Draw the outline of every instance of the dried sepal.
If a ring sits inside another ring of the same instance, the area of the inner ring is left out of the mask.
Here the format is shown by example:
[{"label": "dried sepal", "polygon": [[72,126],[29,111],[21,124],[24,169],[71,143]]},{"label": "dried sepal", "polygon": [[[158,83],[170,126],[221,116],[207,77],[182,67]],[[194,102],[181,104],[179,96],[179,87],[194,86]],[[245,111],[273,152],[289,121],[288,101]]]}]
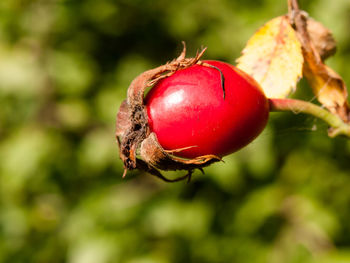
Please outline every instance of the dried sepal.
[{"label": "dried sepal", "polygon": [[124,134],[131,126],[131,121],[129,118],[129,108],[126,100],[124,100],[121,104],[119,110],[117,114],[116,125],[116,136],[117,138],[121,138]]},{"label": "dried sepal", "polygon": [[169,154],[169,151],[165,151],[161,146],[158,141],[155,133],[151,133],[141,144],[141,148],[140,153],[141,157],[150,165],[159,169],[164,170],[182,170],[184,169],[189,170],[198,169],[209,165],[213,163],[221,160],[221,158],[214,155],[207,155],[198,157],[191,159],[185,159],[177,157],[173,155]]},{"label": "dried sepal", "polygon": [[[214,155],[208,155],[202,156],[192,159],[183,159],[175,156],[164,150],[158,142],[156,135],[150,132],[147,114],[144,102],[144,93],[146,89],[156,84],[161,80],[172,75],[178,70],[187,68],[195,64],[203,64],[200,59],[206,49],[198,52],[194,58],[186,58],[186,48],[184,43],[184,49],[178,58],[159,67],[147,71],[141,74],[133,80],[128,89],[127,98],[121,105],[117,115],[116,136],[119,145],[120,157],[124,164],[124,177],[128,170],[137,169],[143,170],[168,182],[190,179],[194,169],[200,169],[213,163],[221,160],[221,158]],[[163,170],[188,170],[186,175],[173,180],[165,178],[158,169]],[[136,157],[139,152],[141,159]]]}]

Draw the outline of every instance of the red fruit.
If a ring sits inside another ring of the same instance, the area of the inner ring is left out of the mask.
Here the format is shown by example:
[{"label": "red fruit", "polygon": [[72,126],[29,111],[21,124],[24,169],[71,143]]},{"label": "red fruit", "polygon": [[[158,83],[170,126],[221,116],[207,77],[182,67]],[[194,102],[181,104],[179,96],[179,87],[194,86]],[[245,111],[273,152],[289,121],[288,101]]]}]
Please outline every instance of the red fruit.
[{"label": "red fruit", "polygon": [[[150,90],[145,100],[149,121],[150,128],[157,136],[159,142],[165,150],[174,150],[187,147],[192,147],[176,153],[177,156],[192,158],[203,155],[212,154],[219,156],[223,156],[238,150],[246,145],[259,135],[267,123],[269,111],[268,101],[259,85],[248,75],[231,65],[223,62],[215,61],[204,61],[218,68],[217,69],[201,65],[195,65],[183,70],[178,71],[171,76],[162,80]],[[225,99],[221,81],[220,70],[224,77]]]}]

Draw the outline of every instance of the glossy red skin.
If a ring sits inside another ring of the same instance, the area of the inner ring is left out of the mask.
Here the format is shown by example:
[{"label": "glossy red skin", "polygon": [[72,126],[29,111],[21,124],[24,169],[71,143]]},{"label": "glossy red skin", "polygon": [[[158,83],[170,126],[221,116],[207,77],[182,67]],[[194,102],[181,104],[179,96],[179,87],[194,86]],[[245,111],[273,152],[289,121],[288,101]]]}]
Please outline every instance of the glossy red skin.
[{"label": "glossy red skin", "polygon": [[192,146],[192,148],[176,153],[177,156],[192,158],[209,154],[213,154],[221,157],[236,151],[248,144],[259,135],[266,125],[269,113],[268,101],[259,85],[248,75],[231,65],[223,62],[213,61],[205,61],[221,70],[224,75],[226,95],[224,100],[219,70],[199,65],[195,65],[183,70],[178,71],[173,75],[161,81],[149,91],[145,99],[151,132],[155,132],[160,143],[165,150],[172,150]]}]

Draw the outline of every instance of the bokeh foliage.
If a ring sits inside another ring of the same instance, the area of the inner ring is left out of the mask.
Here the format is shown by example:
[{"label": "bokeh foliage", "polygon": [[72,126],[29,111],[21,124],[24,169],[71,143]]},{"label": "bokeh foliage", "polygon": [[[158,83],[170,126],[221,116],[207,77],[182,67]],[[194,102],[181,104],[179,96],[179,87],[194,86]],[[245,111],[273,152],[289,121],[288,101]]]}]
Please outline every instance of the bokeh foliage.
[{"label": "bokeh foliage", "polygon": [[[187,42],[190,55],[203,45],[209,47],[204,58],[223,60],[234,64],[245,43],[258,27],[270,19],[286,12],[286,1],[262,0],[194,0],[190,1],[136,0],[0,0],[0,262],[33,262],[105,263],[109,262],[142,263],[197,262],[342,263],[350,261],[350,141],[343,138],[331,139],[327,137],[325,125],[310,117],[285,113],[273,113],[268,126],[262,135],[248,147],[225,158],[225,163],[216,164],[206,169],[205,176],[196,171],[192,183],[165,184],[152,176],[135,171],[122,180],[122,164],[118,157],[114,134],[116,113],[131,80],[140,73],[174,58],[181,51],[181,39]],[[301,6],[332,30],[338,42],[338,53],[327,62],[343,76],[350,86],[350,2],[346,0],[303,0]],[[315,100],[303,80],[296,95],[309,100]]]}]

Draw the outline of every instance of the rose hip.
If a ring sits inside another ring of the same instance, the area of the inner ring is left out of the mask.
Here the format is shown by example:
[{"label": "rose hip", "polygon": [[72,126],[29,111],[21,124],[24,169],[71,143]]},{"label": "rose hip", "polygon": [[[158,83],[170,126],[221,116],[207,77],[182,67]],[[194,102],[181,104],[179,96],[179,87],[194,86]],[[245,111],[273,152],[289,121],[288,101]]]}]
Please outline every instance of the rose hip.
[{"label": "rose hip", "polygon": [[203,61],[204,65],[197,64],[185,69],[180,70],[171,76],[160,81],[152,88],[145,99],[150,130],[156,134],[159,142],[165,150],[180,150],[173,153],[181,157],[192,158],[209,154],[223,156],[236,151],[248,144],[261,133],[267,123],[269,112],[269,106],[268,101],[259,85],[247,74],[227,63],[216,61]]}]

